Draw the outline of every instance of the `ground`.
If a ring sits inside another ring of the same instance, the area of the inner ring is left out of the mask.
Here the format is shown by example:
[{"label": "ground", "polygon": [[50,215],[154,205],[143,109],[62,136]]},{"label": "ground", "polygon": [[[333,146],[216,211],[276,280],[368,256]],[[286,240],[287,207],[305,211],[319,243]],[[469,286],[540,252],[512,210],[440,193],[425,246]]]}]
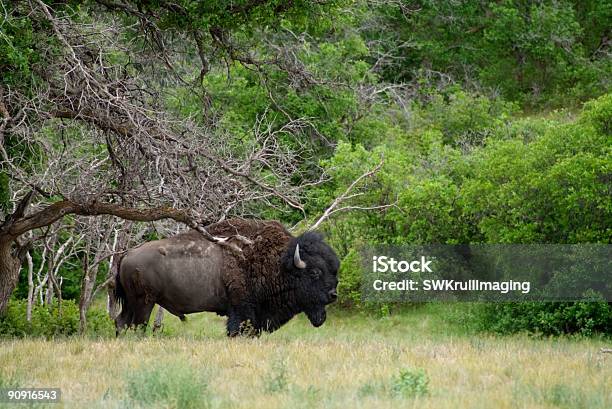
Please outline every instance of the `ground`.
[{"label": "ground", "polygon": [[174,317],[167,316],[162,334],[140,336],[130,335],[117,339],[70,338],[50,340],[37,339],[0,341],[0,384],[62,388],[62,404],[49,406],[55,408],[137,407],[150,408],[289,408],[312,407],[345,408],[612,408],[612,354],[599,353],[600,348],[610,346],[610,340],[577,338],[535,338],[524,335],[500,336],[478,334],[462,329],[461,314],[452,314],[450,305],[429,305],[384,318],[372,315],[331,311],[323,327],[314,329],[302,315],[276,332],[257,339],[225,339],[223,320],[213,314],[192,314],[184,324]]}]

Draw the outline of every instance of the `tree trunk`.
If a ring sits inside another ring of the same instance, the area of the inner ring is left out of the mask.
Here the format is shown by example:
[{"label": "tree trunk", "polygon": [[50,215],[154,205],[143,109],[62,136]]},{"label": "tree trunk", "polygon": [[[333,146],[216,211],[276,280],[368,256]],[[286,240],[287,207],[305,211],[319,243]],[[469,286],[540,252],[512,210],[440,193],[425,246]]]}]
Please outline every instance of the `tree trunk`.
[{"label": "tree trunk", "polygon": [[53,299],[54,283],[53,278],[53,274],[55,267],[55,263],[56,255],[54,255],[54,251],[57,238],[57,235],[52,235],[49,242],[47,244],[51,257],[47,260],[47,287],[45,295],[45,305],[50,307],[52,303]]},{"label": "tree trunk", "polygon": [[82,282],[79,302],[80,320],[80,326],[79,331],[82,335],[85,332],[87,324],[86,319],[87,312],[91,303],[92,299],[92,295],[97,277],[98,267],[97,265],[90,268],[87,268]]},{"label": "tree trunk", "polygon": [[155,332],[161,329],[164,315],[164,310],[160,305],[156,314],[153,326],[153,332]]},{"label": "tree trunk", "polygon": [[[44,304],[50,307],[52,303],[53,299],[53,285],[52,281],[48,278],[47,284],[47,288],[45,294],[45,300]],[[48,274],[52,274],[50,271]]]},{"label": "tree trunk", "polygon": [[58,313],[61,318],[62,312],[62,300],[63,302],[61,291],[61,280],[58,282],[55,274],[57,270],[50,273],[50,280],[48,284],[50,285],[49,288],[51,291],[51,295],[49,305],[52,305],[53,290],[58,299]]},{"label": "tree trunk", "polygon": [[[107,279],[112,279],[111,283],[107,286],[107,291],[108,295],[107,300],[107,311],[111,319],[115,319],[119,312],[115,300],[115,278],[118,274],[122,255],[116,253],[109,261],[109,270]],[[117,253],[126,249],[129,243],[132,224],[131,222],[127,221],[123,227],[123,228],[116,232],[113,242],[112,252]]]},{"label": "tree trunk", "polygon": [[10,297],[16,286],[18,281],[21,264],[20,260],[12,254],[13,241],[2,238],[0,238],[0,314],[4,314],[6,311]]},{"label": "tree trunk", "polygon": [[32,313],[32,309],[34,294],[33,271],[34,267],[32,258],[29,252],[26,254],[28,265],[28,294],[27,299],[26,320],[31,323]]}]

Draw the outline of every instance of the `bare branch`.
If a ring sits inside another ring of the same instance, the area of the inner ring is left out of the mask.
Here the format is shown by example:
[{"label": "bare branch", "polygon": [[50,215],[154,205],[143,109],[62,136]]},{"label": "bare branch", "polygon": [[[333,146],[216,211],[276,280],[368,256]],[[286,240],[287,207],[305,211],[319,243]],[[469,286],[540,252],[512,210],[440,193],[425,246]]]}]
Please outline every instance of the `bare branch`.
[{"label": "bare branch", "polygon": [[385,209],[396,205],[394,204],[368,207],[356,206],[348,206],[340,208],[337,208],[341,203],[357,195],[350,195],[351,191],[363,180],[371,177],[377,173],[382,167],[384,163],[384,158],[381,158],[380,163],[370,170],[364,173],[354,180],[342,194],[335,199],[329,207],[325,210],[320,218],[312,225],[307,230],[315,230],[327,219],[333,214],[340,211],[359,210],[364,210]]}]

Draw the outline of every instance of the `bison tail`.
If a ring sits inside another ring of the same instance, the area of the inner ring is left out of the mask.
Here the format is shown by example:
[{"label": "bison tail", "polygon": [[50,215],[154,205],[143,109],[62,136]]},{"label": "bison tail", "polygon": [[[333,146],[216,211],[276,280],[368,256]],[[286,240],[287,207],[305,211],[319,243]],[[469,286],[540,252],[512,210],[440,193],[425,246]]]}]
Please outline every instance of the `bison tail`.
[{"label": "bison tail", "polygon": [[122,269],[120,268],[115,277],[115,288],[114,293],[115,299],[115,303],[121,306],[122,307],[124,306],[127,300],[127,295],[125,292],[125,287],[124,289],[122,284],[121,286],[121,281],[119,278],[119,273]]}]

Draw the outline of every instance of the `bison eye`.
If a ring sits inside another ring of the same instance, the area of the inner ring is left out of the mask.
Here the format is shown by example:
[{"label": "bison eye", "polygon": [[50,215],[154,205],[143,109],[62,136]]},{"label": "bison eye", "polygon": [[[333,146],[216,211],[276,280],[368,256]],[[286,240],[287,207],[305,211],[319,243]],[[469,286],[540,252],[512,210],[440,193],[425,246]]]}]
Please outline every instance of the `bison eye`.
[{"label": "bison eye", "polygon": [[321,275],[321,270],[315,268],[311,271],[311,275],[313,279],[318,279]]}]

